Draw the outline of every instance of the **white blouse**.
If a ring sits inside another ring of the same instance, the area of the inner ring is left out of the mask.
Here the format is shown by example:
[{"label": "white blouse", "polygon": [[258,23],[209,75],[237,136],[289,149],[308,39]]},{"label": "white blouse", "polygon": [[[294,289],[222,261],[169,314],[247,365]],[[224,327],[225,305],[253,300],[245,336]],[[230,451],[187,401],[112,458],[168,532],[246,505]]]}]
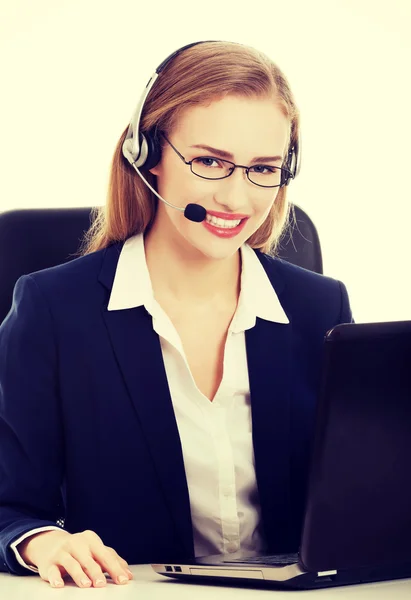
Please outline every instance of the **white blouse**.
[{"label": "white blouse", "polygon": [[[252,249],[245,243],[241,248],[241,290],[237,308],[229,328],[225,347],[222,381],[212,402],[199,391],[191,373],[178,333],[168,316],[154,298],[149,272],[146,263],[143,234],[138,234],[126,240],[120,255],[107,310],[123,310],[143,305],[152,317],[154,330],[159,334],[165,368],[182,447],[185,470],[189,492],[195,556],[235,552],[239,550],[264,551],[265,544],[262,532],[259,499],[256,481],[252,434],[251,410],[245,338],[245,330],[255,327],[256,317],[280,323],[289,322],[264,269]],[[16,548],[21,541],[37,532],[58,529],[51,526],[28,531],[11,544],[19,564],[37,573],[38,569],[25,563]]]}]

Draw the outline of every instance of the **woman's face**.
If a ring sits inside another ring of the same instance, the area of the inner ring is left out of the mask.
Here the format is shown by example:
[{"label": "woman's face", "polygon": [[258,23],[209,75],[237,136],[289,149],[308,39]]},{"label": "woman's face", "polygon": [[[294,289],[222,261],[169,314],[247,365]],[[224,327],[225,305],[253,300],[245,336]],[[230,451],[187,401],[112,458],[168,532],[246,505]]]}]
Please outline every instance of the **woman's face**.
[{"label": "woman's face", "polygon": [[[235,169],[231,176],[217,180],[202,179],[191,172],[190,166],[185,164],[169,144],[165,142],[160,163],[150,171],[157,177],[157,191],[167,202],[183,208],[190,203],[201,204],[207,211],[243,215],[247,217],[239,233],[231,237],[221,237],[205,225],[206,220],[201,223],[189,221],[181,211],[176,210],[159,201],[155,222],[153,228],[170,243],[175,244],[187,254],[202,256],[212,259],[222,259],[233,255],[239,248],[263,223],[275,201],[280,188],[266,188],[258,186],[249,181],[243,169]],[[247,166],[258,165],[281,166],[282,160],[263,160],[259,157],[284,157],[288,146],[290,122],[272,100],[227,96],[208,105],[190,107],[183,112],[175,128],[167,136],[175,148],[189,161],[198,156],[224,158],[238,164]],[[213,151],[192,146],[210,146]],[[217,163],[205,161],[212,169]]]}]

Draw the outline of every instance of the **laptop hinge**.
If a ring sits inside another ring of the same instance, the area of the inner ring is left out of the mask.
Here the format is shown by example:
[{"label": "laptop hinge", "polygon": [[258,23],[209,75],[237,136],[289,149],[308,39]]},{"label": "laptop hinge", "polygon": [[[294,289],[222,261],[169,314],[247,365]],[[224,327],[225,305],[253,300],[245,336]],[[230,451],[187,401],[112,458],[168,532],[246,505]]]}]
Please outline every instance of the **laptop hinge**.
[{"label": "laptop hinge", "polygon": [[317,575],[319,577],[324,577],[332,575],[336,575],[337,574],[337,570],[327,570],[329,571],[318,572]]}]

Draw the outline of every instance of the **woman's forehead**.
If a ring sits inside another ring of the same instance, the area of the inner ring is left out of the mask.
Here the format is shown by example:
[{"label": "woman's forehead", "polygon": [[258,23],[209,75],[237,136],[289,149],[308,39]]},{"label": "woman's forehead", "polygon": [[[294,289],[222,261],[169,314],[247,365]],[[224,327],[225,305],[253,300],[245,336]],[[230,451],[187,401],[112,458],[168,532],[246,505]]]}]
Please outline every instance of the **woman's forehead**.
[{"label": "woman's forehead", "polygon": [[282,108],[271,99],[249,98],[233,96],[229,96],[203,105],[192,106],[181,112],[173,130],[174,137],[188,146],[192,145],[203,144],[226,150],[230,152],[235,152],[237,147],[241,152],[245,146],[250,146],[250,152],[270,155],[278,151],[282,152],[287,145],[290,135],[290,121],[284,113]]},{"label": "woman's forehead", "polygon": [[289,122],[280,104],[271,98],[260,98],[229,95],[223,98],[202,104],[191,105],[181,111],[176,123],[176,127],[190,126],[194,123],[198,123],[205,122],[209,123],[217,119],[223,121],[236,123],[242,118],[246,118],[254,122],[260,120],[276,122],[278,121]]}]

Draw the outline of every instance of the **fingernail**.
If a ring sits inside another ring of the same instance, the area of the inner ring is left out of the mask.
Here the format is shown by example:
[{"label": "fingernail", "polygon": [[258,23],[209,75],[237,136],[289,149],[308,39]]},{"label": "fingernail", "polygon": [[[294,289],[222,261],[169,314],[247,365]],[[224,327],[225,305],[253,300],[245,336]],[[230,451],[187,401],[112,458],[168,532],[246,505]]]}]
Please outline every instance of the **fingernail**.
[{"label": "fingernail", "polygon": [[118,577],[118,581],[120,584],[124,583],[128,581],[128,577],[127,577],[123,575],[122,575]]},{"label": "fingernail", "polygon": [[86,578],[82,578],[84,579],[81,579],[81,584],[85,586],[92,584],[90,583],[92,582],[88,579]]},{"label": "fingernail", "polygon": [[63,581],[59,580],[55,580],[57,581],[53,581],[53,585],[56,587],[62,587],[63,585]]},{"label": "fingernail", "polygon": [[102,585],[106,584],[105,583],[105,580],[103,579],[97,579],[96,582],[95,582],[97,586]]}]

